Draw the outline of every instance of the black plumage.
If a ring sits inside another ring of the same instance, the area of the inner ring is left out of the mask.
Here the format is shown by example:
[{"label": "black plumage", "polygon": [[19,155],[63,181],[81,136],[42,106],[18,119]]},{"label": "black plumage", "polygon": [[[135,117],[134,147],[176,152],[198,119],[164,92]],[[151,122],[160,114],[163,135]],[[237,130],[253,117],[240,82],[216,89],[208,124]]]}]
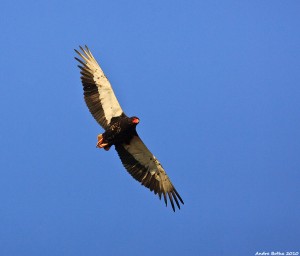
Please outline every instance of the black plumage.
[{"label": "black plumage", "polygon": [[137,135],[136,128],[137,123],[133,121],[136,120],[140,120],[136,117],[132,117],[130,118],[123,114],[123,115],[115,119],[105,132],[102,134],[104,143],[108,143],[108,146],[123,144],[124,143],[129,144],[131,140],[134,135]]},{"label": "black plumage", "polygon": [[139,122],[138,117],[128,117],[123,111],[118,101],[108,80],[89,49],[80,47],[82,52],[75,50],[82,59],[74,58],[82,65],[79,65],[84,94],[85,101],[91,113],[98,123],[102,126],[105,131],[103,134],[98,135],[98,141],[97,146],[107,150],[114,145],[123,165],[133,178],[137,180],[144,186],[148,188],[161,198],[163,196],[166,206],[169,198],[173,211],[175,211],[174,201],[180,210],[180,203],[185,204],[167,175],[161,164],[146,146],[140,138],[135,128]]}]

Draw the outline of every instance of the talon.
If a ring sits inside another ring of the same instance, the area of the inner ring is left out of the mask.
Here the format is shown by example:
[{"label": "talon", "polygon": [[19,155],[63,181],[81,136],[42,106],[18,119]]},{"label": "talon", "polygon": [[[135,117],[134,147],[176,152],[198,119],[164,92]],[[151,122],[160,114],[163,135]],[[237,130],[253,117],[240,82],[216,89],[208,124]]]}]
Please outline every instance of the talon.
[{"label": "talon", "polygon": [[96,147],[101,148],[106,148],[106,150],[109,150],[110,146],[108,146],[108,143],[104,143],[103,140],[104,142],[103,136],[104,135],[100,134],[96,137],[98,138],[98,143],[97,141]]},{"label": "talon", "polygon": [[96,146],[96,147],[100,148],[104,148],[104,147],[108,146],[108,143],[104,143],[98,142]]},{"label": "talon", "polygon": [[102,143],[103,141],[103,136],[104,135],[100,134],[97,136],[98,142],[98,143]]},{"label": "talon", "polygon": [[[108,143],[102,143],[98,142],[96,146],[96,147],[100,148],[104,148],[108,146]],[[109,145],[109,147],[110,147],[110,146]]]},{"label": "talon", "polygon": [[107,146],[109,144],[107,143],[103,143],[99,145],[99,148],[103,148]]},{"label": "talon", "polygon": [[96,147],[101,148],[101,146],[103,142],[103,138],[102,134],[99,134],[97,137],[98,141],[96,145]]}]

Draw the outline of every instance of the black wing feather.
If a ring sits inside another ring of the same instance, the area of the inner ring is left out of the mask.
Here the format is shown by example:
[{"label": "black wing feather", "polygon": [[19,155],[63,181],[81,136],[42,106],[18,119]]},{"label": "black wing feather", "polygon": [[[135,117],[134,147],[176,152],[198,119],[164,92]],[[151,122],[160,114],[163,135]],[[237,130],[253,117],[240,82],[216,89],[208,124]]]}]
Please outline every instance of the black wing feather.
[{"label": "black wing feather", "polygon": [[160,200],[163,193],[164,200],[167,207],[167,197],[168,197],[172,207],[173,211],[175,211],[174,200],[179,210],[180,208],[179,200],[183,205],[184,203],[182,199],[174,187],[161,165],[158,161],[147,148],[138,136],[134,136],[129,144],[115,145],[116,150],[124,166],[131,176],[138,181],[144,186],[148,188],[156,194],[158,194]]}]

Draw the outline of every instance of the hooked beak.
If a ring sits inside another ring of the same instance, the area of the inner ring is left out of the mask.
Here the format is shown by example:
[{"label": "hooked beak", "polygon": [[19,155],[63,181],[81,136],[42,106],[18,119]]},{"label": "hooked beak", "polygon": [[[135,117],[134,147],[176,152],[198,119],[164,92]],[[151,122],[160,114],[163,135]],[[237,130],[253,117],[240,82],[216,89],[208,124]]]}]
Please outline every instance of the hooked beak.
[{"label": "hooked beak", "polygon": [[139,122],[139,120],[140,119],[136,118],[135,119],[134,118],[132,122],[136,124],[140,123]]}]

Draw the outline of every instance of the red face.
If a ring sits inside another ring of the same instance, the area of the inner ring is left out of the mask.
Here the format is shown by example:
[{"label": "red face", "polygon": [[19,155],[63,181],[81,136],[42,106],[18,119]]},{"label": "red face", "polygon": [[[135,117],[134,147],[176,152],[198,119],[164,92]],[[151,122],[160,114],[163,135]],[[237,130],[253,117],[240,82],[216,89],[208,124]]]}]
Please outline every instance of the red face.
[{"label": "red face", "polygon": [[132,118],[132,123],[137,124],[139,123],[139,118],[135,117]]}]

